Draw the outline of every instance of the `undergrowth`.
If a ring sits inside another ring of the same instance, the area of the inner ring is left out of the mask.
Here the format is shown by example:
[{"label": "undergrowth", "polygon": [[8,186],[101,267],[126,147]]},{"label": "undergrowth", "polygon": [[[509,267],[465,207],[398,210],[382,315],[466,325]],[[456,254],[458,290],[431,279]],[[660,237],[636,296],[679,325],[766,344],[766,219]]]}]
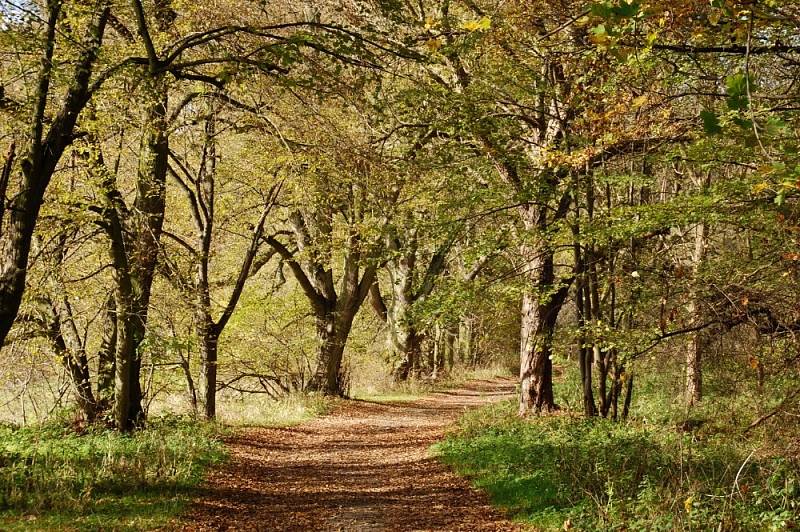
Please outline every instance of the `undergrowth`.
[{"label": "undergrowth", "polygon": [[516,404],[504,402],[466,414],[460,422],[458,431],[434,447],[441,459],[489,493],[496,504],[521,520],[547,530],[565,529],[590,530],[782,530],[800,525],[800,465],[796,460],[758,455],[748,442],[720,435],[712,435],[702,438],[667,427],[632,423],[621,423],[563,415],[522,420],[516,416]]},{"label": "undergrowth", "polygon": [[174,417],[150,420],[147,428],[128,435],[98,428],[90,428],[80,433],[60,422],[20,428],[0,426],[0,529],[39,529],[120,529],[139,530],[161,527],[179,512],[208,466],[223,460],[224,452],[218,426]]},{"label": "undergrowth", "polygon": [[236,397],[223,397],[218,404],[218,420],[223,424],[235,427],[240,426],[292,426],[307,421],[325,414],[334,407],[336,400],[322,395],[312,394],[295,393],[282,398],[264,400],[263,396],[255,395]]}]

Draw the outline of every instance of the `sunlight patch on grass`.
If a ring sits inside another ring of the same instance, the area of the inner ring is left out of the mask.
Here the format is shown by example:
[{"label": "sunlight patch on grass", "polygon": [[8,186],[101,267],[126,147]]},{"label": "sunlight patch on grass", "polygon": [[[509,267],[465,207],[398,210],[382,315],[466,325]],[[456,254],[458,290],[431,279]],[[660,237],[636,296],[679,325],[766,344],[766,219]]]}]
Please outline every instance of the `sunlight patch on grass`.
[{"label": "sunlight patch on grass", "polygon": [[[431,448],[436,456],[489,494],[494,504],[519,520],[544,530],[561,530],[567,521],[575,530],[710,530],[721,525],[724,530],[781,530],[800,519],[800,508],[794,502],[800,494],[800,463],[782,458],[753,458],[748,462],[749,446],[725,437],[707,437],[703,439],[668,428],[563,415],[525,419],[515,416],[515,403],[505,402],[465,414],[461,419],[458,431]],[[733,485],[746,486],[745,490],[731,491]]]},{"label": "sunlight patch on grass", "polygon": [[80,434],[68,427],[54,424],[20,428],[0,427],[0,530],[145,530],[161,527],[179,513],[208,468],[224,460],[225,454],[221,440],[222,432],[216,424],[199,422],[173,417],[151,420],[147,428],[128,435],[94,427]]},{"label": "sunlight patch on grass", "polygon": [[336,403],[336,399],[314,394],[310,395],[297,393],[277,400],[266,398],[262,395],[253,395],[240,398],[225,398],[218,403],[218,420],[222,423],[233,427],[246,426],[255,426],[278,427],[293,426],[323,415],[331,410]]}]

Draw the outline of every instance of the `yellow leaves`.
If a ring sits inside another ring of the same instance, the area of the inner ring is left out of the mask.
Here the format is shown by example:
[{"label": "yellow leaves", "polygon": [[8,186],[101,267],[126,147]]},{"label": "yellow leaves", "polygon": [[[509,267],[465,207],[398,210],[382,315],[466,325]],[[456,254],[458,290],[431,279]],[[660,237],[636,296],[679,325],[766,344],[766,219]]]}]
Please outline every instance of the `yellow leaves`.
[{"label": "yellow leaves", "polygon": [[437,38],[432,38],[427,40],[425,44],[428,49],[432,52],[436,52],[441,48],[442,44],[443,44],[441,39]]},{"label": "yellow leaves", "polygon": [[712,9],[708,16],[708,20],[709,22],[712,26],[716,26],[719,24],[722,14],[721,10],[717,9]]},{"label": "yellow leaves", "polygon": [[635,98],[634,98],[631,104],[634,109],[636,109],[640,108],[647,103],[648,99],[648,94],[644,94]]},{"label": "yellow leaves", "polygon": [[464,22],[461,26],[464,29],[471,32],[480,31],[485,31],[491,29],[491,18],[485,16],[479,19]]},{"label": "yellow leaves", "polygon": [[765,191],[769,189],[770,187],[769,183],[765,182],[761,182],[753,186],[752,189],[753,193],[758,194]]},{"label": "yellow leaves", "polygon": [[549,167],[559,167],[584,168],[587,162],[595,153],[596,149],[591,147],[585,149],[572,152],[567,152],[556,150],[543,150],[542,157],[542,162]]},{"label": "yellow leaves", "polygon": [[693,496],[689,496],[684,502],[684,507],[686,512],[689,513],[691,512],[693,506],[694,498]]},{"label": "yellow leaves", "polygon": [[433,18],[431,17],[427,17],[425,21],[424,29],[428,30],[432,29],[438,26],[438,22]]}]

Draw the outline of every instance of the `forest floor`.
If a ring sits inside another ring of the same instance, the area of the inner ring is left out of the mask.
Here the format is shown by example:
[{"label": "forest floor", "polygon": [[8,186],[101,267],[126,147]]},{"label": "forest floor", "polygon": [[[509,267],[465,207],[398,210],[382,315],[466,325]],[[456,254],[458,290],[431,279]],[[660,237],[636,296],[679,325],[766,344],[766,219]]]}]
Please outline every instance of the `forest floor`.
[{"label": "forest floor", "polygon": [[467,383],[458,388],[431,394],[420,400],[404,403],[382,403],[358,400],[347,402],[328,415],[292,428],[250,428],[239,430],[225,442],[232,457],[224,466],[211,472],[201,487],[199,496],[187,509],[183,518],[173,526],[185,530],[409,531],[414,530],[455,531],[507,531],[520,529],[490,506],[488,498],[430,455],[429,447],[443,436],[455,420],[466,410],[509,397],[514,391],[513,381],[495,379]]}]

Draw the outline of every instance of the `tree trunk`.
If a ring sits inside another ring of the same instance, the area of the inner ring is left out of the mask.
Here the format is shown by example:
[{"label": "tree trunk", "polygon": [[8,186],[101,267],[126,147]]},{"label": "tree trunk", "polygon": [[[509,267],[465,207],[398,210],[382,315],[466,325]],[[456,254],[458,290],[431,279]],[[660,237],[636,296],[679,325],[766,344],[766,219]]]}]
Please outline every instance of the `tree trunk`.
[{"label": "tree trunk", "polygon": [[622,389],[625,369],[623,365],[618,364],[615,352],[614,356],[613,371],[613,377],[611,393],[611,415],[613,421],[618,421],[619,399]]},{"label": "tree trunk", "polygon": [[[414,272],[416,261],[416,238],[411,237],[402,255],[387,264],[392,290],[392,296],[388,310],[387,321],[390,328],[390,339],[393,351],[398,361],[393,373],[395,380],[404,381],[414,374],[420,362],[420,343],[412,319],[412,308],[414,303],[413,284]],[[402,250],[399,241],[390,239],[389,247],[398,253]]]},{"label": "tree trunk", "polygon": [[336,396],[344,396],[346,391],[343,385],[341,372],[344,349],[352,324],[353,316],[338,316],[334,310],[330,310],[317,316],[316,321],[317,336],[319,343],[317,355],[317,366],[314,374],[307,387],[308,391],[320,392],[325,395]]},{"label": "tree trunk", "polygon": [[472,317],[462,316],[459,324],[458,343],[459,359],[464,366],[468,365],[472,362],[474,350],[473,338],[474,326]]},{"label": "tree trunk", "polygon": [[413,327],[409,327],[404,330],[402,334],[402,340],[400,344],[395,344],[395,348],[400,355],[400,363],[394,372],[395,380],[402,381],[412,378],[419,369],[422,353],[421,344],[423,340]]},{"label": "tree trunk", "polygon": [[623,407],[622,418],[623,420],[627,420],[629,414],[632,397],[633,387],[634,381],[634,377],[633,372],[626,374],[625,389],[625,395]]},{"label": "tree trunk", "polygon": [[586,416],[591,417],[597,414],[593,391],[592,379],[593,357],[593,351],[589,349],[586,328],[587,317],[591,318],[591,301],[589,297],[588,282],[588,276],[586,272],[585,258],[579,240],[579,232],[576,227],[574,233],[575,239],[574,248],[576,276],[578,281],[576,292],[576,310],[579,335],[578,358],[582,384],[584,412]]},{"label": "tree trunk", "polygon": [[452,370],[455,363],[455,348],[458,332],[458,328],[449,324],[444,332],[444,349],[445,351],[444,356],[446,367]]},{"label": "tree trunk", "polygon": [[[124,349],[117,352],[117,365],[122,357],[128,357],[124,371],[117,371],[117,385],[121,385],[120,379],[126,376],[128,383],[123,388],[127,396],[123,401],[128,408],[117,407],[118,416],[126,412],[127,418],[122,424],[118,418],[119,428],[139,426],[144,422],[144,412],[142,408],[141,369],[141,356],[140,347],[145,338],[152,285],[159,252],[159,243],[164,221],[168,147],[167,124],[167,81],[162,77],[151,81],[151,86],[148,90],[136,185],[136,196],[132,213],[133,236],[127,248],[131,250],[128,262],[131,279],[132,297],[130,301],[130,310],[123,317],[131,322],[119,327],[126,332],[122,344],[117,344]],[[123,393],[121,389],[116,395],[118,400]]]},{"label": "tree trunk", "polygon": [[207,327],[198,327],[198,334],[200,341],[200,350],[201,372],[199,385],[204,415],[207,420],[211,420],[215,418],[216,414],[216,394],[217,372],[218,336],[212,324],[209,323]]},{"label": "tree trunk", "polygon": [[[691,335],[687,347],[686,372],[686,399],[688,406],[693,406],[701,401],[702,397],[702,357],[708,346],[706,331],[699,331]],[[690,311],[696,314],[696,307],[693,303],[690,307]]]},{"label": "tree trunk", "polygon": [[[134,318],[130,315],[131,311],[130,298],[128,294],[129,282],[123,281],[118,283],[118,293],[116,302],[117,330],[117,337],[114,386],[114,417],[117,430],[127,432],[135,427],[136,413],[142,409],[131,405],[134,399],[131,387],[132,362],[135,357],[136,346],[134,338],[133,323]],[[119,287],[127,284],[128,286]]]},{"label": "tree trunk", "polygon": [[538,301],[538,296],[527,291],[523,296],[520,359],[520,378],[521,390],[519,412],[521,416],[533,412],[544,412],[551,411],[556,409],[553,395],[551,350],[552,332],[546,327],[542,308]]},{"label": "tree trunk", "polygon": [[[687,346],[686,371],[686,400],[689,407],[697,404],[702,398],[702,357],[707,350],[710,342],[709,331],[704,329],[692,334]],[[691,290],[688,313],[695,323],[703,323],[704,315],[702,308],[701,298],[698,292],[697,278],[705,258],[708,235],[708,225],[702,221],[694,230],[695,234],[694,248],[692,256],[693,286]]]},{"label": "tree trunk", "polygon": [[70,374],[75,391],[78,404],[88,422],[93,422],[96,415],[96,401],[92,389],[90,372],[84,344],[79,334],[74,321],[72,309],[66,294],[62,292],[55,305],[55,311],[58,316],[58,321],[60,328],[60,336],[63,347],[63,357],[64,363]]},{"label": "tree trunk", "polygon": [[520,362],[520,376],[521,390],[519,411],[520,415],[553,411],[557,409],[553,396],[552,367],[552,344],[557,318],[565,300],[569,286],[562,287],[544,301],[540,295],[552,291],[555,281],[553,253],[542,246],[536,252],[529,248],[525,250],[525,256],[529,257],[528,264],[529,277],[532,289],[523,294],[521,329]]},{"label": "tree trunk", "polygon": [[435,323],[432,353],[432,371],[431,378],[437,380],[445,368],[445,362],[444,358],[445,354],[445,345],[444,338],[447,332]]}]

